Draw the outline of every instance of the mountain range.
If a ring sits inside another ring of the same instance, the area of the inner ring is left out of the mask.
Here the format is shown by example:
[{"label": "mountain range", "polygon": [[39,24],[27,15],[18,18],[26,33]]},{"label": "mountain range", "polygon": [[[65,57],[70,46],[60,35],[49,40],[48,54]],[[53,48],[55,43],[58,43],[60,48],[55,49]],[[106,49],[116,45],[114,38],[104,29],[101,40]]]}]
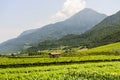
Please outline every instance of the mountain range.
[{"label": "mountain range", "polygon": [[68,19],[64,21],[58,22],[54,24],[50,24],[38,29],[30,30],[24,32],[19,36],[18,37],[7,41],[2,43],[1,45],[0,43],[0,53],[8,54],[9,53],[18,52],[24,49],[26,47],[24,46],[29,46],[35,44],[37,44],[46,40],[57,40],[61,38],[66,35],[71,34],[81,34],[85,32],[93,27],[99,23],[107,17],[105,14],[102,14],[95,11],[91,9],[87,8],[77,13]]},{"label": "mountain range", "polygon": [[90,48],[96,47],[99,46],[108,44],[113,43],[120,42],[120,11],[118,12],[117,13],[110,16],[109,16],[95,26],[84,33],[83,33],[80,35],[72,34],[65,36],[58,40],[50,41],[45,41],[40,43],[36,46],[34,46],[28,49],[28,51],[37,50],[35,51],[40,50],[49,49],[58,47],[63,46],[70,46],[74,47],[79,46],[84,46]]}]

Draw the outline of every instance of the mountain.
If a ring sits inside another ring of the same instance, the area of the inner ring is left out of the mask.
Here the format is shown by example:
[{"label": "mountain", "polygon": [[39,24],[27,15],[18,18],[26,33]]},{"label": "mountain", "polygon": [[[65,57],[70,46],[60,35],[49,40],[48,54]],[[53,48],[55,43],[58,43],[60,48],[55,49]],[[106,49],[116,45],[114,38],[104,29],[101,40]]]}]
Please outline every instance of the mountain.
[{"label": "mountain", "polygon": [[109,16],[102,21],[94,27],[84,33],[80,35],[73,34],[65,36],[58,40],[50,41],[45,41],[38,44],[38,46],[29,48],[28,51],[36,50],[40,50],[41,48],[41,50],[54,48],[62,46],[73,46],[71,47],[80,46],[85,46],[91,48],[99,46],[108,44],[113,43],[120,42],[120,11],[115,14],[110,16]]},{"label": "mountain", "polygon": [[36,31],[36,29],[33,29],[25,31],[18,36],[21,37],[28,34],[32,33]]},{"label": "mountain", "polygon": [[43,27],[35,30],[35,31],[32,30],[23,32],[21,35],[16,38],[5,42],[1,44],[0,45],[0,53],[11,53],[20,51],[26,46],[30,46],[28,45],[33,44],[37,43],[36,44],[45,40],[52,40],[59,39],[63,36],[67,35],[68,34],[79,34],[83,33],[91,28],[100,22],[105,18],[107,17],[106,15],[99,13],[91,9],[86,8],[86,9],[83,10],[74,15],[68,19],[64,21],[55,23],[56,24],[50,24]]},{"label": "mountain", "polygon": [[105,19],[100,23],[94,27],[90,30],[85,33],[84,32],[84,36],[88,36],[87,37],[86,39],[91,41],[92,42],[88,45],[91,47],[99,46],[102,45],[111,43],[118,42],[120,41],[120,35],[119,37],[120,33],[120,11],[118,12],[117,13],[113,15],[108,17]]}]

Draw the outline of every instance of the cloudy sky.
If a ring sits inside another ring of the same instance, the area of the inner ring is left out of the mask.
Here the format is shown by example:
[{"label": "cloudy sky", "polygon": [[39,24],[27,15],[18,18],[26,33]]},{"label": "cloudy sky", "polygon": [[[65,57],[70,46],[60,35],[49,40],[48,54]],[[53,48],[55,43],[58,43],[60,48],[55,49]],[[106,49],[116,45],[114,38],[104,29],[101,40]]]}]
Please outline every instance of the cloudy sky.
[{"label": "cloudy sky", "polygon": [[24,31],[27,30],[37,28],[43,27],[41,26],[51,23],[53,23],[64,20],[68,18],[81,10],[87,7],[87,8],[91,8],[101,13],[108,14],[106,15],[111,15],[115,13],[120,10],[120,0],[0,0],[0,43],[9,39],[14,38]]}]

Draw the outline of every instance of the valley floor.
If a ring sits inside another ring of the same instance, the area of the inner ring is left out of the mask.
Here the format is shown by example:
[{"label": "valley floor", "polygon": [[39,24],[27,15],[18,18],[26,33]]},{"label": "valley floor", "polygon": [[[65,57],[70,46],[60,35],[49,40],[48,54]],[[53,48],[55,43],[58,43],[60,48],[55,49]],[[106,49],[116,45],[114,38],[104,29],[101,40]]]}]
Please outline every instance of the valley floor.
[{"label": "valley floor", "polygon": [[[0,58],[0,80],[120,80],[120,56],[116,56],[112,55],[108,56],[109,55],[92,55],[90,56],[72,57],[51,58],[16,58]],[[35,62],[36,64],[36,65],[34,64]],[[51,64],[52,62],[52,66]]]},{"label": "valley floor", "polygon": [[93,63],[77,64],[63,65],[59,65],[43,66],[30,67],[18,68],[12,68],[0,69],[0,80],[120,80],[120,62],[116,61],[118,62],[109,62]]}]

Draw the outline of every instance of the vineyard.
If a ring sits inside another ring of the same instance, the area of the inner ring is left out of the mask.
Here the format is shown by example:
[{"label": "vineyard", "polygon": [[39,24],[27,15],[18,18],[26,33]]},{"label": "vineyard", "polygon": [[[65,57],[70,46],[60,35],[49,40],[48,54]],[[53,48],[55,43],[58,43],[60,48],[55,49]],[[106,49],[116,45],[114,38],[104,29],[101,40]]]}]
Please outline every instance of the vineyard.
[{"label": "vineyard", "polygon": [[16,58],[10,58],[4,57],[2,58],[1,56],[0,61],[0,68],[6,68],[15,67],[13,68],[18,67],[25,67],[34,66],[38,66],[53,65],[62,65],[66,64],[81,63],[86,63],[90,62],[88,63],[92,62],[90,63],[97,62],[105,62],[116,61],[120,61],[120,56],[116,56],[112,55],[108,56],[109,55],[90,55],[92,56],[87,56],[73,57],[67,57],[53,58],[38,58],[40,57],[36,58],[30,58],[32,57],[28,58],[26,58],[20,57],[22,58],[18,58],[14,57]]},{"label": "vineyard", "polygon": [[13,57],[0,57],[0,80],[120,80],[120,56],[119,52],[116,52],[116,50],[119,51],[119,43],[115,43],[117,44],[112,44],[95,48],[83,51],[79,51],[79,50],[74,53],[67,54],[63,55],[62,54],[60,58],[52,58],[46,57],[42,58],[38,56]]},{"label": "vineyard", "polygon": [[120,62],[103,62],[99,63],[94,63],[78,64],[61,65],[42,66],[31,67],[21,68],[12,68],[0,69],[0,80],[120,80]]},{"label": "vineyard", "polygon": [[0,22],[0,80],[120,80],[120,0],[0,0],[0,12],[1,10],[0,17],[1,15]]}]

